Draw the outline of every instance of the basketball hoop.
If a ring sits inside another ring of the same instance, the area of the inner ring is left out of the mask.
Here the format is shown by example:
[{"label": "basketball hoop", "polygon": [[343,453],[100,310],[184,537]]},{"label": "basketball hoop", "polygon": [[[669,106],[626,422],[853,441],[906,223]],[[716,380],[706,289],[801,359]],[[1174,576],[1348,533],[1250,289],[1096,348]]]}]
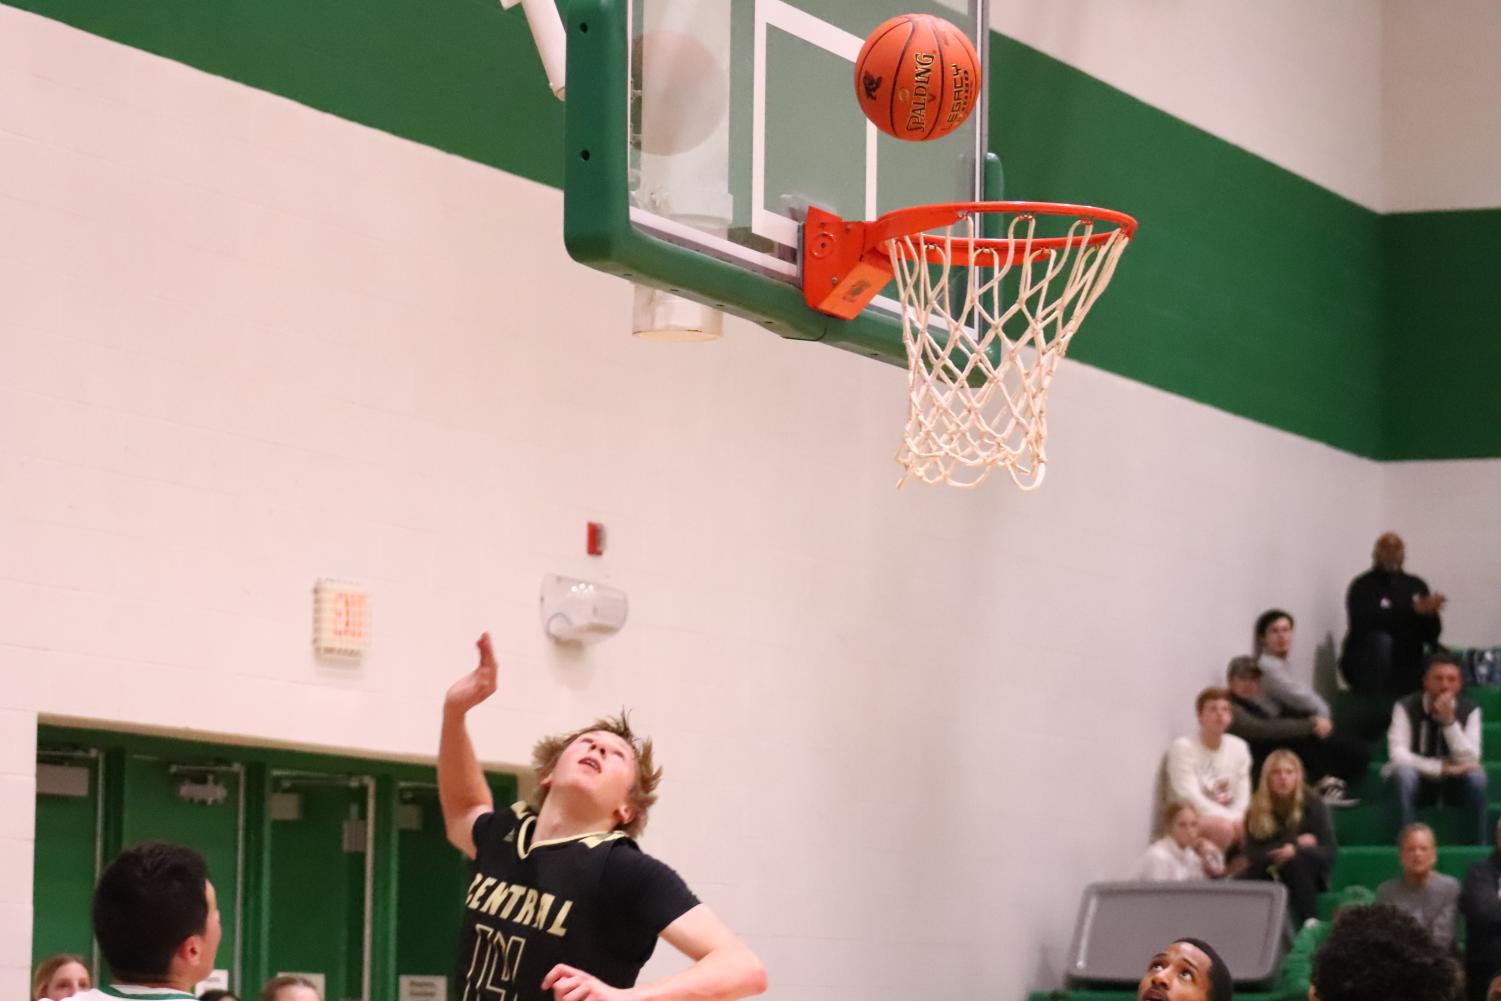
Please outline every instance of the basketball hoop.
[{"label": "basketball hoop", "polygon": [[[1055,369],[1095,300],[1104,291],[1137,224],[1132,217],[1115,211],[1076,205],[1022,202],[965,202],[900,209],[869,223],[847,221],[811,207],[803,228],[803,289],[808,306],[830,315],[853,319],[895,276],[909,368],[909,400],[904,440],[896,458],[906,468],[899,484],[915,479],[964,487],[978,486],[995,468],[1004,468],[1020,488],[1031,491],[1041,483],[1046,468],[1046,397]],[[1004,236],[982,236],[981,219],[998,218]],[[1039,217],[1060,219],[1058,236],[1039,233]]]}]

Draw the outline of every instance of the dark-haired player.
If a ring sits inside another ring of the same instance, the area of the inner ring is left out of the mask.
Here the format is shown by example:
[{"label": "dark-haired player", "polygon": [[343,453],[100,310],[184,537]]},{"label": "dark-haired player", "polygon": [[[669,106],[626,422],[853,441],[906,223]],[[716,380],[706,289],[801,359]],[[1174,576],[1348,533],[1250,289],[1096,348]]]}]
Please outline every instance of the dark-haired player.
[{"label": "dark-haired player", "polygon": [[222,934],[215,893],[203,857],[190,848],[166,842],[145,842],[124,850],[103,872],[93,892],[92,923],[96,940],[110,970],[109,986],[73,995],[81,1001],[116,1001],[123,997],[165,1001],[196,1001],[193,988],[211,973]]},{"label": "dark-haired player", "polygon": [[[662,772],[653,766],[651,743],[637,740],[624,717],[599,721],[581,730],[540,741],[533,752],[539,790],[530,802],[497,812],[465,726],[466,713],[496,691],[497,668],[488,634],[478,640],[479,666],[450,687],[445,700],[438,766],[440,798],[450,841],[474,861],[466,898],[455,994],[459,1001],[529,1001],[551,997],[556,1001],[733,1001],[765,990],[765,973],[759,960],[687,887],[672,869],[641,852],[634,839],[644,826]],[[636,978],[660,937],[694,962],[689,968],[657,982],[635,987]]]},{"label": "dark-haired player", "polygon": [[1194,938],[1183,938],[1173,942],[1151,959],[1146,974],[1139,983],[1138,1001],[1231,1001],[1233,994],[1233,982],[1227,966],[1218,954],[1209,944]]},{"label": "dark-haired player", "polygon": [[1326,940],[1314,956],[1309,997],[1313,1001],[1449,1001],[1456,993],[1459,968],[1412,917],[1390,905],[1378,904],[1341,909]]}]

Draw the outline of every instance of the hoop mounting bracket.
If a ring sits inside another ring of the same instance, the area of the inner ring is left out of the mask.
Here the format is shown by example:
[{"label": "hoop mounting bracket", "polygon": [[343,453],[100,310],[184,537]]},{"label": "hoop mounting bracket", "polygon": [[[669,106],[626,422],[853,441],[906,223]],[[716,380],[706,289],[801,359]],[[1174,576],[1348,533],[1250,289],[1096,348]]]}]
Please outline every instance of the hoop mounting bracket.
[{"label": "hoop mounting bracket", "polygon": [[802,231],[802,281],[805,300],[811,309],[844,319],[856,318],[894,276],[889,255],[882,248],[869,246],[867,230],[871,223],[846,221],[833,213],[809,206]]}]

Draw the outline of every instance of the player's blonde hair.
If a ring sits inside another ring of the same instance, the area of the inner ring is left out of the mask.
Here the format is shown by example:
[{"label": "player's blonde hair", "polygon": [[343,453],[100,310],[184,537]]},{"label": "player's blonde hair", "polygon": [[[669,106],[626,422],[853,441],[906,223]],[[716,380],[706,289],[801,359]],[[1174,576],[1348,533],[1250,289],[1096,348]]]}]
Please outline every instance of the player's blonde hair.
[{"label": "player's blonde hair", "polygon": [[618,828],[633,838],[639,838],[646,825],[649,808],[657,799],[656,790],[662,778],[662,769],[654,766],[652,741],[648,738],[638,738],[631,729],[627,712],[623,710],[619,715],[597,719],[589,725],[568,733],[544,737],[533,747],[533,765],[538,784],[536,792],[526,801],[533,811],[540,811],[549,791],[540,782],[550,776],[564,750],[579,737],[592,732],[607,732],[623,738],[635,754],[636,776],[627,797],[632,813],[631,820]]}]

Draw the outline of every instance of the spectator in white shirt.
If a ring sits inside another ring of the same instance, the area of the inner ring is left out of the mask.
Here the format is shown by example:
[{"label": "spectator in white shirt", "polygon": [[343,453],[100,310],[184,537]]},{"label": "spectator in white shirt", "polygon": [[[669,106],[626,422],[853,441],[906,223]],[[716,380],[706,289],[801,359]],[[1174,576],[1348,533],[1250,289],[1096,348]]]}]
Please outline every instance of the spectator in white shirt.
[{"label": "spectator in white shirt", "polygon": [[1382,773],[1391,781],[1402,827],[1414,823],[1417,805],[1436,800],[1464,805],[1471,814],[1477,844],[1490,844],[1487,816],[1486,773],[1481,763],[1481,709],[1462,695],[1461,669],[1452,655],[1441,653],[1428,657],[1422,691],[1403,698],[1395,704],[1388,733],[1389,761]]},{"label": "spectator in white shirt", "polygon": [[1195,703],[1199,721],[1198,735],[1175,738],[1166,754],[1166,781],[1170,797],[1190,803],[1199,812],[1199,831],[1223,852],[1244,839],[1244,818],[1251,799],[1251,754],[1245,741],[1226,732],[1232,721],[1230,693],[1222,688],[1209,688],[1200,692]]},{"label": "spectator in white shirt", "polygon": [[1161,820],[1162,837],[1151,844],[1133,869],[1131,878],[1144,881],[1189,881],[1221,876],[1225,870],[1223,856],[1215,846],[1199,834],[1197,812],[1191,804],[1174,800],[1164,808]]}]

